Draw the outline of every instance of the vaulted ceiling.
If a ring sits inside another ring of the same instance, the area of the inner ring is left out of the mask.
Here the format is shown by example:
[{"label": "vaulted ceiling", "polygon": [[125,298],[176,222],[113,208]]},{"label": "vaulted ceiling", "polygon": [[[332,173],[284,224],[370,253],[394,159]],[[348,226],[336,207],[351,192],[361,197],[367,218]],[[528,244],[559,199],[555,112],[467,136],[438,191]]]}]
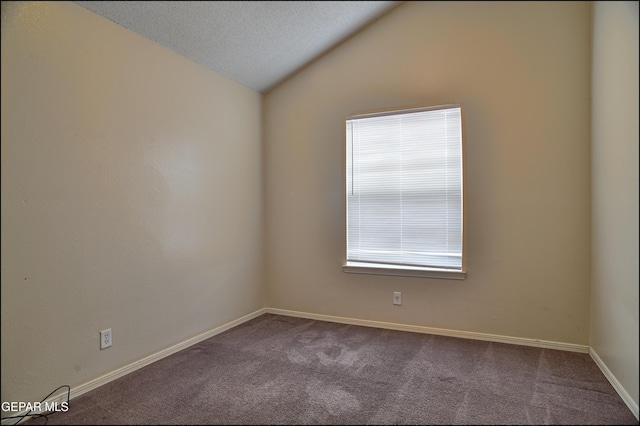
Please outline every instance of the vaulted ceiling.
[{"label": "vaulted ceiling", "polygon": [[317,57],[399,4],[399,1],[75,1],[80,5],[114,22],[162,45],[225,76],[260,92],[265,92]]}]

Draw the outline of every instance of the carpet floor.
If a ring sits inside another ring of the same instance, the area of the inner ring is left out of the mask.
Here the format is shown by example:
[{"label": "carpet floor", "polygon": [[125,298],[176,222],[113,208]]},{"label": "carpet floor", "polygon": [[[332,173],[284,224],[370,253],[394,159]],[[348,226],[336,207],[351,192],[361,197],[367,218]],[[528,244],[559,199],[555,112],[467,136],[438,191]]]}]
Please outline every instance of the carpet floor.
[{"label": "carpet floor", "polygon": [[269,314],[264,314],[71,400],[68,412],[56,412],[46,418],[32,418],[26,424],[116,424],[443,424],[449,425],[506,424],[592,424],[605,425],[639,424],[637,420],[588,354],[333,323]]}]

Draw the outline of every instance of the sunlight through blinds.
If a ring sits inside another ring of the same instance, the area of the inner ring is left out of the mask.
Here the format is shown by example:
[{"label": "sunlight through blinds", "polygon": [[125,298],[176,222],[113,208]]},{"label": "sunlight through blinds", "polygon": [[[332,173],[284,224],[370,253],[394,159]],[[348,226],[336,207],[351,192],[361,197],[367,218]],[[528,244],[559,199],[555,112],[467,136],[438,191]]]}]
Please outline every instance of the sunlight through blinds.
[{"label": "sunlight through blinds", "polygon": [[351,261],[385,265],[401,265],[458,270],[462,270],[462,140],[461,107],[457,105],[350,117],[346,120],[347,171],[346,176],[347,262]]}]

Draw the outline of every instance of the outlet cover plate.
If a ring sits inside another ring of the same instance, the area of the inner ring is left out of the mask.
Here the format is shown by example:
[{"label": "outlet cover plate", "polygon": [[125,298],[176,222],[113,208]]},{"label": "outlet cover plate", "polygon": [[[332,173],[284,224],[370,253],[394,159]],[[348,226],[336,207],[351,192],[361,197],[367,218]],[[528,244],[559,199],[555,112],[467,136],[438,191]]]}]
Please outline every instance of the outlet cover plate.
[{"label": "outlet cover plate", "polygon": [[112,346],[112,332],[111,328],[106,330],[100,331],[100,350],[105,349]]}]

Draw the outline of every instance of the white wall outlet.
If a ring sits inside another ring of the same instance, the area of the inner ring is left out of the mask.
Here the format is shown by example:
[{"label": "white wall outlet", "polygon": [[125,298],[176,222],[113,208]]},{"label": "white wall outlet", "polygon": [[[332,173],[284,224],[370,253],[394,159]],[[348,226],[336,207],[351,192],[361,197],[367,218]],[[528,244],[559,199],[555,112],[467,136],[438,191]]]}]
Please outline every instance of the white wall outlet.
[{"label": "white wall outlet", "polygon": [[112,346],[112,332],[111,328],[106,330],[100,331],[100,350],[105,349]]},{"label": "white wall outlet", "polygon": [[395,291],[397,292],[393,292],[393,304],[396,305],[400,305],[402,304],[401,297],[401,292]]}]

